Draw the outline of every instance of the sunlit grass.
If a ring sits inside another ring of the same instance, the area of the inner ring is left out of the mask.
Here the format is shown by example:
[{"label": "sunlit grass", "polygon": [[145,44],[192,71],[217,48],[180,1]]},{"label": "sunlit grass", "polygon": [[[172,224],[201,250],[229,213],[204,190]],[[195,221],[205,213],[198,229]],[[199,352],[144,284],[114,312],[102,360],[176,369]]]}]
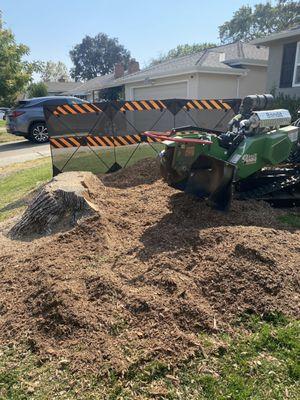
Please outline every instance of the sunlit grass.
[{"label": "sunlit grass", "polygon": [[0,144],[12,141],[15,141],[24,140],[24,138],[7,133],[6,128],[6,121],[1,119],[0,120]]},{"label": "sunlit grass", "polygon": [[52,175],[51,162],[49,158],[18,164],[13,166],[0,169],[0,221],[2,221],[8,217],[13,215],[25,206],[25,202],[23,197],[29,193],[32,190],[36,188],[44,182],[50,179]]}]

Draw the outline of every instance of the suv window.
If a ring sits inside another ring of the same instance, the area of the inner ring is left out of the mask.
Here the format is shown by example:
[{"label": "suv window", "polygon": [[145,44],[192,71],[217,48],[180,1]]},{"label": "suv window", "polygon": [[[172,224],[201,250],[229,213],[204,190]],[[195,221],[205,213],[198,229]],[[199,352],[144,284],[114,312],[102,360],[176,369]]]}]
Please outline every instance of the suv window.
[{"label": "suv window", "polygon": [[17,107],[26,107],[26,108],[38,106],[42,106],[46,101],[47,100],[39,99],[35,99],[31,100],[27,100],[19,101],[17,105]]},{"label": "suv window", "polygon": [[18,101],[16,105],[16,107],[26,107],[30,105],[31,103],[31,101],[29,100],[20,100],[22,101]]},{"label": "suv window", "polygon": [[67,99],[65,98],[55,98],[57,99],[53,99],[45,100],[43,103],[43,105],[62,105],[68,103]]},{"label": "suv window", "polygon": [[78,104],[87,103],[87,101],[78,98],[72,98],[60,97],[58,96],[57,98],[47,99],[42,99],[28,100],[20,101],[17,106],[26,107],[33,107],[37,106],[41,107],[47,105],[57,105],[57,106],[66,104],[70,104],[70,105],[74,104]]},{"label": "suv window", "polygon": [[87,101],[82,99],[76,98],[71,98],[73,99],[68,99],[68,104],[77,104],[88,103]]},{"label": "suv window", "polygon": [[86,102],[87,101],[75,98],[68,98],[63,97],[59,98],[51,99],[43,101],[42,105],[58,105],[71,104],[69,105],[76,104],[81,104]]}]

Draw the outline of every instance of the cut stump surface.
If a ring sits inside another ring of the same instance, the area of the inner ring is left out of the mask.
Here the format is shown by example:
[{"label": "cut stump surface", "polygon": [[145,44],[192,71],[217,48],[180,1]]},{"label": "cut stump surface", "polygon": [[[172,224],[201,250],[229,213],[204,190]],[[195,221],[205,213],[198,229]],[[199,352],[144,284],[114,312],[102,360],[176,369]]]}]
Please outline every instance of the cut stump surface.
[{"label": "cut stump surface", "polygon": [[93,190],[102,185],[98,178],[91,173],[87,172],[65,172],[52,179],[49,183],[45,185],[33,199],[19,221],[14,225],[10,231],[11,237],[17,238],[28,235],[51,233],[64,227],[73,226],[79,218],[86,214],[91,214],[98,211],[97,207],[93,202]]}]

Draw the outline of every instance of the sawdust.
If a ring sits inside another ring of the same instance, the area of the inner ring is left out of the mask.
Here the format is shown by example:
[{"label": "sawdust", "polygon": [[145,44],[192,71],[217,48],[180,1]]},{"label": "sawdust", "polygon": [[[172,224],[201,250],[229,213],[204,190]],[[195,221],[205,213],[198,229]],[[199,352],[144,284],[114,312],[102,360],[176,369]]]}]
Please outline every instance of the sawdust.
[{"label": "sawdust", "polygon": [[[77,226],[65,232],[39,238],[31,242],[13,241],[2,235],[0,250],[0,342],[25,341],[40,357],[62,357],[69,360],[74,369],[89,368],[97,370],[112,367],[124,372],[131,365],[157,359],[175,363],[202,351],[200,332],[230,332],[234,320],[245,312],[264,313],[280,311],[288,315],[299,316],[300,233],[280,225],[276,218],[282,212],[270,208],[267,204],[255,202],[233,202],[231,211],[227,214],[216,212],[201,202],[169,188],[159,178],[154,161],[145,160],[123,171],[101,178],[105,186],[88,187],[90,197],[100,210],[97,214],[79,221]],[[4,231],[10,226],[2,226]]]}]

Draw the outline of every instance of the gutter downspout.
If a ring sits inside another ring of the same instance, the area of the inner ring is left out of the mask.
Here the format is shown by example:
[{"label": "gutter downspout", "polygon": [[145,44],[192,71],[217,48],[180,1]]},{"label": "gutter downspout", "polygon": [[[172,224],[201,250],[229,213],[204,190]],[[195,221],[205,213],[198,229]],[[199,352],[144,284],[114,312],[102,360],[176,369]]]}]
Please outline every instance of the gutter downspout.
[{"label": "gutter downspout", "polygon": [[239,99],[240,96],[240,80],[245,77],[246,77],[248,72],[249,72],[249,70],[245,70],[245,71],[242,75],[238,76],[237,77],[237,83],[236,94]]},{"label": "gutter downspout", "polygon": [[238,75],[237,80],[237,84],[236,95],[238,99],[240,96],[240,78]]}]

